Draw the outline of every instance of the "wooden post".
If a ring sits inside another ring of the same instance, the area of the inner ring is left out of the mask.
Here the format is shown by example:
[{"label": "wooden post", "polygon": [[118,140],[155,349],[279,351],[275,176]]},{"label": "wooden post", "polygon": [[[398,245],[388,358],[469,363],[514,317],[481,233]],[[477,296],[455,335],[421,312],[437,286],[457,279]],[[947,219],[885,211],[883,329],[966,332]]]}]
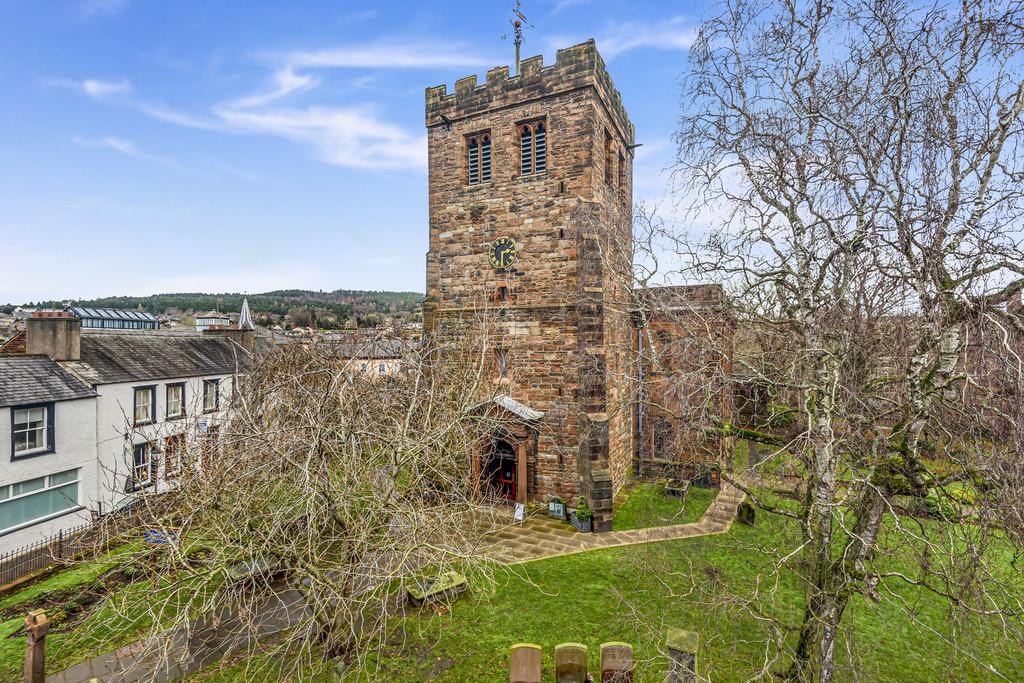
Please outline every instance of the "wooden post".
[{"label": "wooden post", "polygon": [[26,641],[27,646],[24,670],[24,683],[45,683],[45,638],[49,629],[48,620],[43,610],[37,610],[30,613],[25,619],[25,626],[27,634]]},{"label": "wooden post", "polygon": [[674,628],[669,628],[667,634],[666,643],[670,660],[669,683],[696,683],[697,679],[696,670],[696,657],[699,644],[699,637],[697,633]]}]

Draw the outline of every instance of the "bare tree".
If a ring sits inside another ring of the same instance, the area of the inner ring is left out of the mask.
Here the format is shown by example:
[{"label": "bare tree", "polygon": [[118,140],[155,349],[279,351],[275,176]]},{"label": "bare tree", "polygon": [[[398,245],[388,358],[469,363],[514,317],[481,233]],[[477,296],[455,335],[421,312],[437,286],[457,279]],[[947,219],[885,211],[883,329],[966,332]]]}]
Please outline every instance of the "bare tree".
[{"label": "bare tree", "polygon": [[470,326],[455,337],[435,340],[410,351],[398,372],[385,375],[363,372],[328,343],[288,345],[257,360],[239,384],[217,441],[204,434],[189,446],[168,492],[142,496],[138,510],[148,527],[166,530],[176,541],[157,553],[140,552],[140,568],[159,562],[153,591],[124,591],[97,608],[110,612],[110,644],[120,643],[142,620],[165,659],[179,663],[188,653],[181,650],[202,624],[230,631],[230,642],[251,648],[266,630],[268,611],[290,624],[277,641],[260,643],[262,651],[281,655],[271,660],[282,679],[301,674],[302,667],[334,657],[363,665],[368,648],[384,643],[404,606],[404,588],[456,570],[479,585],[488,581],[492,569],[481,548],[485,531],[502,522],[473,477],[469,457],[503,426],[501,415],[485,407],[493,389],[491,344],[484,326]]},{"label": "bare tree", "polygon": [[[725,217],[703,237],[668,236],[684,265],[678,276],[728,285],[744,335],[734,360],[744,382],[764,388],[795,424],[791,431],[738,429],[734,421],[721,419],[723,430],[766,444],[802,478],[798,511],[768,504],[749,486],[747,491],[766,509],[798,519],[803,536],[788,565],[804,579],[807,603],[787,676],[798,680],[833,681],[843,616],[854,593],[876,599],[896,581],[927,587],[967,614],[1000,615],[1016,625],[1005,632],[1020,639],[1021,589],[1001,571],[995,547],[1006,539],[987,531],[1000,526],[1019,542],[1020,521],[1009,497],[1020,492],[1021,374],[1019,297],[1024,284],[1024,252],[1021,248],[1024,7],[1019,3],[967,0],[955,6],[917,6],[898,0],[753,2],[733,0],[721,15],[705,23],[694,46],[679,134],[679,172],[697,217],[713,208]],[[982,490],[978,525],[940,525],[910,532],[899,520],[899,496],[943,498],[953,481],[969,481]],[[913,576],[875,563],[889,517],[903,538],[884,542],[919,559]]]}]

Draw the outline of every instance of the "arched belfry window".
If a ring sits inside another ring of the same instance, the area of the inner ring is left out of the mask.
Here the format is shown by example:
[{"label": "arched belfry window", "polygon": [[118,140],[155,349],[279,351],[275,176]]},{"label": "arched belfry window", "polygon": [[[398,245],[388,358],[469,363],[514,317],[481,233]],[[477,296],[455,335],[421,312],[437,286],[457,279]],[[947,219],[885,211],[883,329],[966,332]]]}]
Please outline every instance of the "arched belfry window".
[{"label": "arched belfry window", "polygon": [[467,180],[470,185],[491,182],[491,141],[489,133],[481,133],[467,137]]},{"label": "arched belfry window", "polygon": [[546,172],[547,149],[546,126],[543,120],[519,125],[520,155],[520,175],[527,175],[541,174]]}]

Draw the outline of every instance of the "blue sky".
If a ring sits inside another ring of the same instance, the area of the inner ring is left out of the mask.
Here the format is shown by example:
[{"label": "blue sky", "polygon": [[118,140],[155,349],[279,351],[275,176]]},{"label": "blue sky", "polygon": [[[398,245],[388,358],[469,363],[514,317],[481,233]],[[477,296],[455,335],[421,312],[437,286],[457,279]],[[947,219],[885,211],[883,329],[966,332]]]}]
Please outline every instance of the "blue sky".
[{"label": "blue sky", "polygon": [[[214,2],[138,0],[0,0],[0,302],[178,291],[264,291],[278,288],[423,290],[427,226],[423,90],[444,83],[512,61],[512,44],[502,39],[513,2],[379,2],[218,0]],[[697,3],[588,0],[536,0],[523,7],[534,26],[527,34],[523,57],[541,53],[550,64],[557,49],[594,36],[637,129],[636,196],[662,202],[680,94],[688,47],[703,10]]]}]

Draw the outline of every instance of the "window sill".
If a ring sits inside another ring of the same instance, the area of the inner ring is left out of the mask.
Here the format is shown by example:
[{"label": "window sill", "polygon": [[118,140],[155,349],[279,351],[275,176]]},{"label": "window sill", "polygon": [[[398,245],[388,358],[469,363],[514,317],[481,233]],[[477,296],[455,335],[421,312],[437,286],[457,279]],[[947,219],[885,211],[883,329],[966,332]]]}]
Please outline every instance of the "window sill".
[{"label": "window sill", "polygon": [[186,418],[186,414],[183,413],[179,415],[167,416],[165,417],[165,421],[169,422],[182,420]]},{"label": "window sill", "polygon": [[63,511],[57,512],[42,518],[11,527],[6,529],[0,530],[0,537],[14,533],[45,522],[51,521],[66,515],[82,511],[86,509],[84,506],[78,505]]},{"label": "window sill", "polygon": [[145,421],[135,421],[132,426],[135,427],[146,426],[156,424],[156,420],[147,420]]},{"label": "window sill", "polygon": [[211,408],[213,409],[204,410],[202,414],[205,415],[213,414],[218,412],[220,408]]},{"label": "window sill", "polygon": [[11,459],[12,462],[31,459],[37,457],[55,453],[55,448],[50,447],[45,449],[28,452],[24,452],[17,454],[12,452]]}]

